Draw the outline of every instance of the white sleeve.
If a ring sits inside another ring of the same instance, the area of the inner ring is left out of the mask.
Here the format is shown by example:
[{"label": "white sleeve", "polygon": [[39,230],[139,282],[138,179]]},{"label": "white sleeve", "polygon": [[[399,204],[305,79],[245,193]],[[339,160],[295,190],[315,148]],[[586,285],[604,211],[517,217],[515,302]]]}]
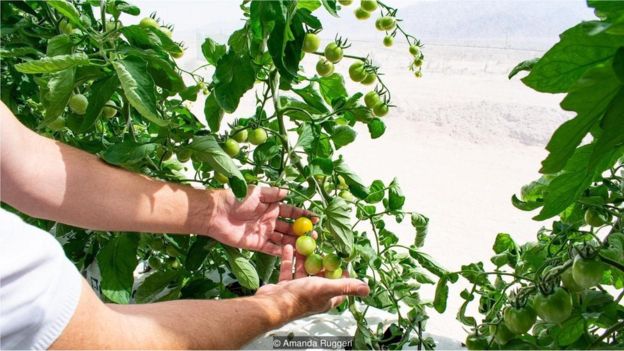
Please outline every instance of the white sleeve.
[{"label": "white sleeve", "polygon": [[81,276],[77,269],[66,257],[60,244],[52,235],[40,229],[25,223],[16,215],[0,208],[0,350],[9,349],[47,349],[60,335],[69,322],[75,311],[81,294]]}]

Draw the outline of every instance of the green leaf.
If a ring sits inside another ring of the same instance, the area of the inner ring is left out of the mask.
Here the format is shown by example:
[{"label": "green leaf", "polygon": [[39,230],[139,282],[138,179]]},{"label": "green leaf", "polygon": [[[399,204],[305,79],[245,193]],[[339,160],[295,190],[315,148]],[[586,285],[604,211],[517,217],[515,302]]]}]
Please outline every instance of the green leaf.
[{"label": "green leaf", "polygon": [[158,144],[154,143],[138,144],[129,139],[127,139],[121,143],[113,145],[106,150],[101,156],[106,162],[114,165],[123,166],[136,164],[143,161],[157,150]]},{"label": "green leaf", "polygon": [[421,214],[415,213],[411,213],[411,225],[416,229],[416,234],[414,246],[418,248],[424,246],[424,242],[426,238],[428,232],[428,228],[429,218]]},{"label": "green leaf", "polygon": [[327,103],[332,104],[333,101],[340,98],[347,98],[348,96],[345,86],[343,76],[337,73],[333,73],[333,74],[319,79],[320,89],[321,94]]},{"label": "green leaf", "polygon": [[427,254],[423,252],[417,250],[412,247],[409,252],[411,257],[412,257],[418,261],[421,266],[427,270],[440,278],[448,279],[449,272],[441,266],[436,262]]},{"label": "green leaf", "polygon": [[539,58],[533,58],[535,59],[526,60],[520,63],[514,67],[511,71],[508,76],[509,79],[513,78],[515,75],[522,71],[531,71],[531,70],[535,64],[539,61]]},{"label": "green leaf", "polygon": [[622,45],[620,38],[603,33],[595,35],[589,34],[593,29],[596,22],[583,22],[561,34],[559,43],[553,46],[533,67],[530,74],[521,80],[527,85],[540,92],[559,93],[568,91],[586,71],[601,63],[605,63],[613,57],[617,48]]},{"label": "green leaf", "polygon": [[202,265],[210,252],[210,249],[216,245],[216,241],[208,237],[202,236],[198,236],[190,248],[185,262],[185,268],[190,271],[195,271],[199,269]]},{"label": "green leaf", "polygon": [[126,97],[131,105],[146,119],[160,126],[166,126],[168,122],[160,118],[159,113],[156,107],[156,100],[155,85],[152,79],[147,73],[147,66],[145,62],[135,57],[127,57],[127,58],[113,62],[113,66],[117,74]]},{"label": "green leaf", "polygon": [[111,76],[95,81],[92,85],[90,90],[89,101],[85,115],[80,128],[81,131],[85,131],[91,128],[100,115],[105,104],[110,100],[118,86],[119,82],[116,75],[111,75]]},{"label": "green leaf", "polygon": [[297,142],[293,148],[294,149],[300,147],[304,149],[309,149],[312,145],[315,138],[313,128],[308,124],[303,124],[299,129],[299,136]]},{"label": "green leaf", "polygon": [[226,52],[226,46],[221,44],[216,43],[216,42],[209,38],[206,38],[203,43],[201,47],[202,52],[208,63],[214,66],[216,66],[218,62],[221,58]]},{"label": "green leaf", "polygon": [[297,8],[300,9],[306,9],[312,12],[316,10],[321,7],[321,4],[320,0],[299,0],[297,3]]},{"label": "green leaf", "polygon": [[167,287],[170,283],[178,277],[179,272],[174,270],[168,270],[164,271],[157,271],[147,277],[137,289],[135,296],[136,303],[148,303],[156,301],[161,294]]},{"label": "green leaf", "polygon": [[613,63],[613,70],[620,81],[620,82],[624,84],[624,47],[620,47],[617,51],[614,58]]},{"label": "green leaf", "polygon": [[254,69],[250,58],[246,55],[240,55],[231,50],[227,54],[223,56],[216,67],[213,79],[215,86],[213,92],[218,103],[225,112],[230,113],[234,112],[237,108],[241,98],[247,91],[253,87],[256,78]]},{"label": "green leaf", "polygon": [[257,290],[259,287],[259,277],[256,270],[249,260],[245,257],[236,249],[224,247],[230,268],[242,287],[252,290]]},{"label": "green leaf", "polygon": [[436,286],[434,299],[433,304],[435,310],[439,313],[444,313],[446,309],[449,289],[448,288],[448,283],[447,279],[443,276],[438,282]]},{"label": "green leaf", "polygon": [[332,139],[336,148],[339,149],[344,146],[348,145],[356,139],[357,134],[355,130],[348,126],[337,126],[334,130],[331,136]]},{"label": "green leaf", "polygon": [[380,137],[385,133],[386,129],[385,123],[379,118],[375,117],[367,123],[368,128],[370,135],[372,139],[376,139]]},{"label": "green leaf", "polygon": [[561,346],[566,346],[570,345],[580,338],[586,332],[585,322],[582,317],[574,317],[569,319],[562,324],[558,333],[557,334],[557,343]]},{"label": "green leaf", "polygon": [[303,88],[299,89],[292,89],[292,91],[301,97],[305,102],[307,104],[314,108],[316,112],[324,113],[328,113],[329,111],[317,89],[315,87],[313,82]]},{"label": "green leaf", "polygon": [[160,29],[149,27],[145,27],[138,25],[122,26],[121,31],[132,46],[144,49],[152,49],[160,52],[164,51],[171,54],[178,54],[183,52],[182,48],[164,33]]},{"label": "green leaf", "polygon": [[68,19],[72,24],[77,26],[83,28],[82,22],[80,20],[80,14],[71,2],[63,0],[47,0],[46,3],[58,11],[62,15]]},{"label": "green leaf", "polygon": [[221,122],[223,118],[224,114],[223,110],[219,105],[216,99],[214,92],[207,96],[205,101],[204,108],[204,112],[207,123],[211,131],[215,133],[219,131]]},{"label": "green leaf", "polygon": [[590,170],[594,169],[602,160],[606,156],[614,149],[624,144],[624,87],[621,87],[619,91],[615,96],[608,107],[606,112],[602,120],[601,125],[602,133],[596,141],[588,166]]},{"label": "green leaf", "polygon": [[384,183],[380,180],[374,180],[369,189],[370,192],[366,199],[366,202],[371,203],[377,203],[381,201],[382,201],[385,196],[385,187]]},{"label": "green leaf", "polygon": [[272,275],[275,269],[275,264],[278,257],[262,253],[255,253],[253,257],[254,261],[260,280],[265,283],[269,283]]},{"label": "green leaf", "polygon": [[55,120],[59,116],[63,113],[72,94],[74,86],[75,69],[72,68],[53,74],[47,84],[48,93],[44,96],[45,115],[45,119],[42,124],[44,125]]},{"label": "green leaf", "polygon": [[399,210],[403,207],[405,200],[405,196],[404,196],[396,178],[395,177],[389,186],[388,205],[389,210]]},{"label": "green leaf", "polygon": [[77,54],[59,55],[51,57],[47,57],[37,60],[29,61],[15,65],[15,69],[22,73],[30,74],[49,73],[54,73],[78,66],[88,65],[90,62],[87,55],[83,53],[75,53]]},{"label": "green leaf", "polygon": [[133,273],[138,263],[137,252],[139,240],[138,235],[134,234],[125,233],[116,236],[107,243],[97,254],[97,262],[101,275],[101,290],[103,295],[111,301],[116,303],[125,304],[129,303],[130,301],[134,280]]},{"label": "green leaf", "polygon": [[206,162],[216,171],[228,177],[231,182],[234,178],[241,184],[245,184],[244,188],[237,186],[235,189],[232,183],[232,189],[237,197],[242,197],[246,196],[247,189],[245,180],[242,174],[232,160],[221,147],[212,135],[208,135],[204,136],[195,136],[189,147],[193,152],[193,157],[202,162]]},{"label": "green leaf", "polygon": [[350,207],[342,198],[337,197],[332,199],[325,210],[326,219],[325,224],[335,240],[335,243],[340,251],[345,254],[350,255],[353,250],[354,240],[351,228],[351,222]]},{"label": "green leaf", "polygon": [[336,0],[321,0],[322,3],[325,8],[331,15],[335,17],[339,17],[337,13],[337,6]]},{"label": "green leaf", "polygon": [[582,140],[603,115],[612,100],[620,88],[620,84],[614,75],[610,66],[602,65],[587,72],[571,90],[561,104],[562,109],[577,112],[577,116],[561,125],[554,133],[546,148],[549,152],[548,156],[542,163],[541,174],[552,174],[561,170]]},{"label": "green leaf", "polygon": [[342,158],[340,158],[334,162],[334,169],[337,174],[342,176],[349,187],[352,194],[361,199],[366,199],[369,194],[370,190],[365,186],[359,176],[352,171],[348,167]]},{"label": "green leaf", "polygon": [[516,245],[514,241],[510,235],[506,233],[498,233],[496,237],[495,242],[493,246],[493,251],[498,254],[508,251],[516,251]]},{"label": "green leaf", "polygon": [[49,56],[66,55],[71,54],[74,44],[71,39],[69,35],[64,34],[60,34],[49,39],[48,44],[46,50],[47,55]]}]

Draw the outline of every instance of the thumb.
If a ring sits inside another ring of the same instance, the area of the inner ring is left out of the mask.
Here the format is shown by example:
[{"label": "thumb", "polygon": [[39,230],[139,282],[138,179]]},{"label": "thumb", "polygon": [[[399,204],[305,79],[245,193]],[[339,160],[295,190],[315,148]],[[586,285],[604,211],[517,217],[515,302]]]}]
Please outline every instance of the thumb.
[{"label": "thumb", "polygon": [[345,295],[358,296],[366,296],[370,293],[370,289],[367,284],[360,280],[351,278],[340,278],[342,279],[328,280],[327,285],[326,293],[332,296],[341,296]]}]

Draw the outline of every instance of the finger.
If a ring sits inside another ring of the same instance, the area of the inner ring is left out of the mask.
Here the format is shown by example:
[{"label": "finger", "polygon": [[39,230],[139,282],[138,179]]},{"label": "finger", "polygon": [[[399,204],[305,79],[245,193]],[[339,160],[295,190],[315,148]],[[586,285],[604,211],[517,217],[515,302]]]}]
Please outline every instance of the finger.
[{"label": "finger", "polygon": [[279,216],[285,218],[290,218],[295,219],[303,216],[308,217],[315,223],[319,220],[318,216],[314,213],[308,210],[282,203],[280,206],[280,211]]},{"label": "finger", "polygon": [[267,254],[274,256],[281,256],[283,252],[283,247],[274,243],[268,241],[262,246],[261,251]]},{"label": "finger", "polygon": [[335,308],[342,304],[346,298],[345,296],[338,296],[330,299],[331,308]]},{"label": "finger", "polygon": [[367,284],[357,279],[349,278],[341,278],[343,279],[328,280],[325,292],[331,296],[341,296],[345,295],[354,296],[366,296],[370,293],[370,289]]},{"label": "finger", "polygon": [[292,280],[293,276],[292,271],[293,266],[294,250],[292,245],[287,245],[282,248],[281,265],[280,270],[279,281]]},{"label": "finger", "polygon": [[[296,235],[292,230],[292,226],[291,224],[281,220],[277,220],[275,224],[275,231],[285,234],[293,236],[297,236]],[[312,231],[311,236],[315,239],[319,238],[318,237],[318,233],[316,231]]]},{"label": "finger", "polygon": [[274,243],[277,244],[283,244],[284,234],[277,232],[273,231],[269,236],[269,240]]},{"label": "finger", "polygon": [[281,201],[285,198],[287,194],[287,190],[274,187],[260,187],[260,201],[264,203],[272,203]]},{"label": "finger", "polygon": [[295,256],[296,259],[295,264],[295,279],[307,277],[307,273],[304,266],[305,261],[306,257],[300,254],[296,253]]}]

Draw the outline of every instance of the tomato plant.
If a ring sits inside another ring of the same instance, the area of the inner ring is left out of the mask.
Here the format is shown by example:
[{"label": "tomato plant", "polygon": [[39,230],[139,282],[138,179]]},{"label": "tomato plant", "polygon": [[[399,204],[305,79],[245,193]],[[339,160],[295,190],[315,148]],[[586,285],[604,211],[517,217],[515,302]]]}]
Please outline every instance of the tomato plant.
[{"label": "tomato plant", "polygon": [[[319,239],[304,235],[300,248],[311,257],[309,268],[318,268],[318,256],[329,257],[325,276],[339,279],[345,272],[368,283],[372,292],[366,299],[349,299],[339,310],[350,310],[358,325],[355,341],[357,348],[401,347],[410,343],[431,349],[433,340],[423,336],[428,304],[417,295],[420,284],[434,284],[434,277],[447,277],[447,272],[422,250],[429,220],[421,214],[404,209],[405,197],[397,180],[361,179],[336,152],[357,140],[356,124],[365,126],[373,140],[383,136],[387,123],[373,114],[392,113],[392,94],[381,78],[381,67],[340,35],[321,53],[313,36],[326,30],[316,14],[320,10],[338,17],[352,1],[242,1],[243,24],[223,44],[206,37],[200,49],[210,76],[180,68],[175,60],[185,52],[171,25],[156,15],[143,16],[139,7],[122,0],[1,1],[2,19],[2,100],[28,128],[99,156],[106,163],[163,180],[212,188],[229,188],[238,197],[244,197],[250,184],[265,184],[289,189],[288,203],[311,210],[320,216],[315,226]],[[252,294],[260,285],[277,281],[276,257],[233,249],[204,236],[92,231],[24,216],[27,221],[55,234],[64,244],[66,253],[83,272],[97,265],[101,274],[101,298],[113,303],[140,303],[185,298],[224,298]],[[422,60],[421,43],[401,26],[396,9],[382,2],[364,0],[356,10],[357,18],[381,17],[387,35],[420,49],[405,56]],[[361,91],[348,92],[342,73],[304,71],[303,61],[314,63],[322,57],[334,65],[357,65],[356,80],[375,90],[380,101],[372,107],[364,105]],[[368,326],[366,311],[357,302],[397,314],[397,321],[390,326]],[[387,224],[391,221],[409,225],[415,238],[412,245],[402,246]],[[238,111],[243,95],[256,96],[252,115]],[[203,115],[197,116],[187,107],[199,99],[205,100]],[[127,25],[129,16],[141,16],[138,25]],[[135,283],[135,268],[146,276]],[[408,68],[420,75],[420,65]]]},{"label": "tomato plant", "polygon": [[[624,2],[589,0],[588,5],[594,9],[599,19],[581,23],[565,31],[558,42],[540,58],[521,62],[510,74],[510,78],[522,71],[530,72],[521,80],[528,86],[540,92],[567,94],[560,105],[563,109],[575,112],[576,116],[556,129],[547,146],[548,155],[542,163],[541,178],[522,187],[520,196],[512,196],[512,205],[523,211],[539,211],[534,220],[552,220],[538,232],[536,241],[519,244],[507,233],[498,233],[493,247],[494,255],[490,260],[495,269],[487,269],[484,262],[465,264],[458,273],[472,286],[460,292],[463,303],[458,314],[458,320],[470,329],[471,334],[486,338],[488,349],[518,349],[525,348],[548,349],[624,348],[624,309],[622,302],[624,295],[624,132],[624,33],[620,30],[624,24]],[[440,279],[434,303],[438,311],[444,311],[447,295],[446,280]],[[473,301],[478,303],[479,318],[468,315],[468,307]],[[513,334],[502,333],[496,327],[506,326]],[[418,48],[410,49],[410,53],[418,53]]]}]

